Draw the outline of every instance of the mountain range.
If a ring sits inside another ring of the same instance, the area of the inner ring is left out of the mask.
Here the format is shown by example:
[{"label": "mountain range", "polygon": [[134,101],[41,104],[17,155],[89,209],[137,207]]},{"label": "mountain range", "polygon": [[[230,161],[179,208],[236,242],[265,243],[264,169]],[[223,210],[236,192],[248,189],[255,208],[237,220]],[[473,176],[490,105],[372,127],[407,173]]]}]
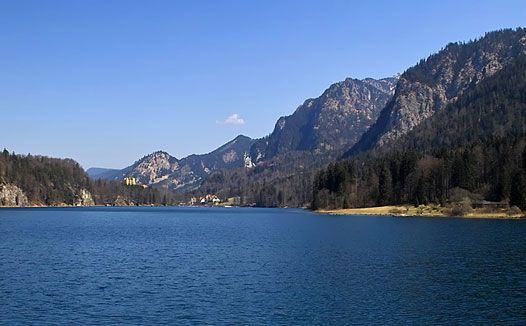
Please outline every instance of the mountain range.
[{"label": "mountain range", "polygon": [[185,192],[198,188],[202,180],[213,171],[221,169],[229,169],[243,167],[245,164],[245,155],[249,150],[254,140],[243,135],[239,135],[234,139],[215,150],[207,154],[195,155],[191,155],[182,159],[178,159],[163,151],[158,151],[145,156],[137,161],[133,164],[121,170],[95,168],[91,168],[87,170],[88,175],[93,179],[120,180],[124,179],[125,177],[136,178],[140,184],[167,188],[174,191]]},{"label": "mountain range", "polygon": [[208,154],[200,155],[191,155],[179,160],[165,152],[159,151],[148,155],[122,170],[91,168],[86,171],[92,179],[121,180],[126,177],[136,177],[141,184],[163,187],[180,192],[186,192],[197,189],[203,180],[214,171],[244,167],[251,168],[258,164],[265,163],[277,156],[297,151],[304,151],[315,154],[324,162],[343,153],[343,151],[356,143],[369,126],[375,122],[381,110],[394,94],[397,78],[386,78],[377,80],[370,78],[361,80],[348,78],[329,87],[320,97],[306,100],[292,115],[280,118],[277,122],[274,130],[269,136],[255,140],[241,135]]},{"label": "mountain range", "polygon": [[[265,203],[304,205],[304,200],[285,199],[277,200],[279,193],[294,193],[294,191],[282,191],[305,179],[312,181],[317,170],[327,164],[342,158],[349,158],[381,148],[389,150],[396,141],[405,137],[449,105],[454,104],[488,78],[492,77],[526,53],[526,29],[518,28],[490,32],[479,39],[465,43],[450,43],[438,52],[421,61],[398,76],[380,79],[367,78],[362,80],[349,78],[331,85],[317,98],[308,99],[290,115],[278,119],[272,132],[265,137],[255,140],[241,135],[210,153],[202,155],[192,155],[179,160],[162,151],[149,154],[123,170],[87,170],[92,178],[121,180],[125,177],[136,177],[140,183],[182,192],[196,192],[207,190],[222,191],[229,195],[244,194],[251,198],[246,200]],[[447,114],[440,114],[444,127],[454,125]],[[264,196],[275,197],[275,200],[258,201]],[[246,191],[251,187],[258,191]],[[310,198],[302,193],[301,198]]]}]

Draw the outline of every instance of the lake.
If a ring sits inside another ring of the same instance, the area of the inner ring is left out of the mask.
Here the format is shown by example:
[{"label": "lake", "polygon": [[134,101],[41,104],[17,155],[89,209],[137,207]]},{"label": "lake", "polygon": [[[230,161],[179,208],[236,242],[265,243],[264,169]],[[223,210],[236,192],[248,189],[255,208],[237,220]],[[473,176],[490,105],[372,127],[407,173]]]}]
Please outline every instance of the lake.
[{"label": "lake", "polygon": [[98,208],[0,209],[0,324],[26,323],[111,324],[384,324],[526,324],[526,220],[481,220],[450,218],[410,218],[320,215],[303,210],[243,208]]}]

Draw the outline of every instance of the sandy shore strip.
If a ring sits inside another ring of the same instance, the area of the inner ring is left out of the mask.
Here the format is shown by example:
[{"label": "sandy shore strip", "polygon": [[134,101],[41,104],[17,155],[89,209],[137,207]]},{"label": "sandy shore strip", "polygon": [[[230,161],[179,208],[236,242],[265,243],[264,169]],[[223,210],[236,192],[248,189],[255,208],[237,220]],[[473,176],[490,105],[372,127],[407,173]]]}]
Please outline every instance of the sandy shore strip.
[{"label": "sandy shore strip", "polygon": [[481,209],[474,209],[470,212],[462,216],[453,216],[449,210],[439,206],[435,207],[431,206],[424,206],[422,205],[417,207],[411,206],[381,206],[377,207],[355,208],[328,210],[318,210],[317,212],[321,214],[336,215],[373,215],[406,217],[451,217],[474,218],[497,219],[518,219],[525,218],[524,214],[518,214],[510,215],[507,210],[504,209],[496,211],[488,212]]}]

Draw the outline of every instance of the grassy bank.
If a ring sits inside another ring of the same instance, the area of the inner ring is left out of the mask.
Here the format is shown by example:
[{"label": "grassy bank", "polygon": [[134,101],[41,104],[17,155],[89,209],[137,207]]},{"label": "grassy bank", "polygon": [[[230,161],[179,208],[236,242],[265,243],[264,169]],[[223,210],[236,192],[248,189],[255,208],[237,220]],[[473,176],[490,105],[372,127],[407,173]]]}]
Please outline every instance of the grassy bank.
[{"label": "grassy bank", "polygon": [[440,217],[444,217],[457,216],[467,218],[479,218],[502,219],[514,219],[525,218],[524,213],[511,212],[506,209],[498,209],[489,211],[486,209],[472,209],[462,215],[455,214],[450,208],[438,206],[431,206],[421,205],[417,207],[413,206],[381,206],[377,207],[355,208],[328,210],[318,210],[317,212],[322,214],[339,215],[375,215],[398,216],[402,217],[407,216]]}]

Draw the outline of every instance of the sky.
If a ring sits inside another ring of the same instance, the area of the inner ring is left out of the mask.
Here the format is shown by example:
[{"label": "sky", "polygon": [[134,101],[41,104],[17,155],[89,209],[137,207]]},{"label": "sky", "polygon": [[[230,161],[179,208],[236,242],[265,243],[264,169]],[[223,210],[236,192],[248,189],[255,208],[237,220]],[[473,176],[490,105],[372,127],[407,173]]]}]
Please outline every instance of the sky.
[{"label": "sky", "polygon": [[329,85],[346,78],[387,77],[399,73],[451,42],[475,39],[492,30],[526,26],[526,1],[402,1],[289,1],[204,1],[196,0],[180,1],[86,0],[82,1],[0,0],[0,147],[19,153],[74,158],[85,168],[94,167],[121,168],[156,150],[164,150],[179,158],[211,151],[240,134],[256,138],[269,134],[280,116],[291,114],[305,99],[319,96]]}]

